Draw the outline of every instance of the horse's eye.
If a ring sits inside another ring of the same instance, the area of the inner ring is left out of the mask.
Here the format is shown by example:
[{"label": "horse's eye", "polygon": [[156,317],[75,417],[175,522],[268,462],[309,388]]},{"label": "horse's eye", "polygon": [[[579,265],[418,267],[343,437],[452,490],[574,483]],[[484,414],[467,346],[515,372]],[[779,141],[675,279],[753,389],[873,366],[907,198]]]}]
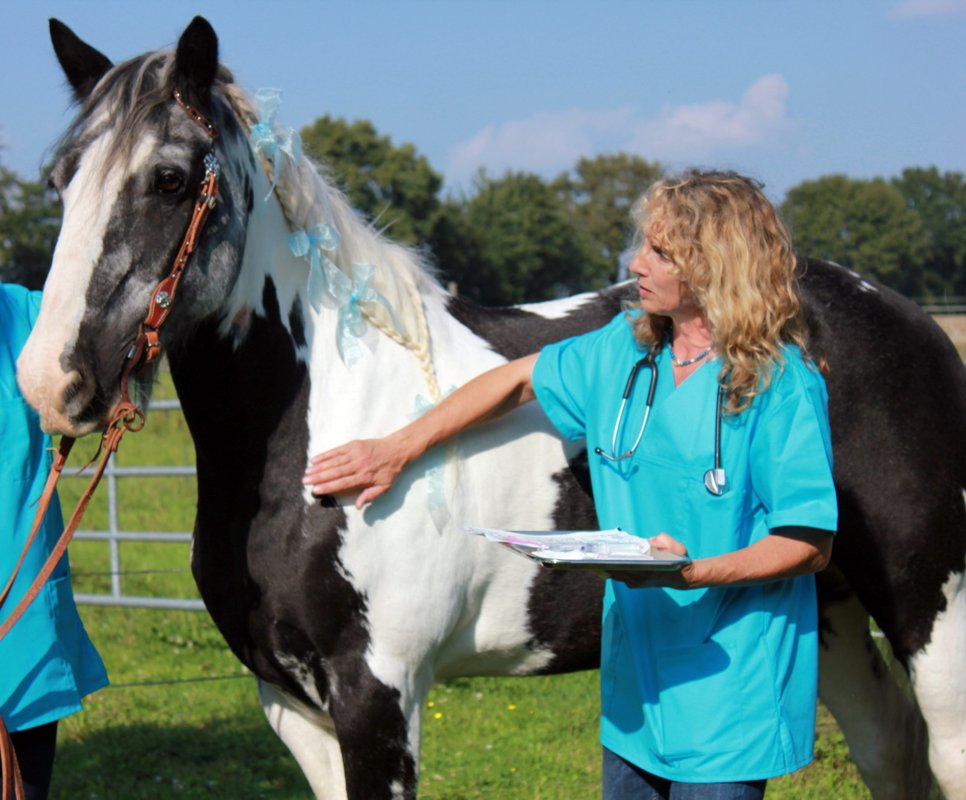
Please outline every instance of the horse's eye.
[{"label": "horse's eye", "polygon": [[162,170],[156,175],[155,186],[156,191],[162,194],[174,194],[180,192],[184,185],[184,178],[179,172],[172,170]]}]

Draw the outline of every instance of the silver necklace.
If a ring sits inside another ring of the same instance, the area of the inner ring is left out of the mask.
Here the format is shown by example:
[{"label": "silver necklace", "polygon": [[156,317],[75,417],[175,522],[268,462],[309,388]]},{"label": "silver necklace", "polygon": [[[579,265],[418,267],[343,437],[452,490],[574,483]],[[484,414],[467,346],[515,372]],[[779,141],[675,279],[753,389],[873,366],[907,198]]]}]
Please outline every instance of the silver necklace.
[{"label": "silver necklace", "polygon": [[668,344],[668,350],[671,357],[672,365],[679,367],[684,367],[695,363],[703,359],[710,353],[714,346],[712,342],[704,351],[689,359],[680,359],[675,355],[672,347]]}]

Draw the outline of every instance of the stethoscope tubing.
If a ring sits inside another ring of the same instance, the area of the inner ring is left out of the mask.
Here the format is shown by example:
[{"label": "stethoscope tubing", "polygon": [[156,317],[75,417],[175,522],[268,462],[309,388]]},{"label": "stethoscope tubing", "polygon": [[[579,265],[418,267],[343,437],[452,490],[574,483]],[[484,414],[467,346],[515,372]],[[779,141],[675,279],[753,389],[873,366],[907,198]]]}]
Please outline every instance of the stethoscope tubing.
[{"label": "stethoscope tubing", "polygon": [[[637,449],[643,437],[652,407],[657,383],[658,369],[653,350],[633,365],[624,388],[612,437],[611,453],[616,454],[618,437],[626,406],[632,391],[638,372],[643,365],[651,368],[651,374],[642,423],[636,439],[631,447],[621,455],[610,455],[597,446],[593,452],[612,462],[620,461],[632,455]],[[724,494],[726,486],[726,474],[721,462],[721,431],[722,411],[725,398],[725,387],[718,385],[716,404],[714,460],[714,467],[705,473],[704,484],[709,493],[718,496]]]}]

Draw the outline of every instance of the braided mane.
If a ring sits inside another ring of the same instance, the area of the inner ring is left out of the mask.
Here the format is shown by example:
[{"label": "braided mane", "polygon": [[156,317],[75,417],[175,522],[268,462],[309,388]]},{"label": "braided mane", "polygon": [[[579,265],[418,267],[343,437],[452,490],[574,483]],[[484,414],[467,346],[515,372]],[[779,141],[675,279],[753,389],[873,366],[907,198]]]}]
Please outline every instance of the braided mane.
[{"label": "braided mane", "polygon": [[[279,179],[273,191],[291,231],[307,229],[315,225],[329,224],[340,233],[340,245],[330,258],[338,269],[350,276],[353,263],[368,263],[377,267],[371,284],[388,302],[395,314],[395,320],[380,303],[368,303],[362,310],[367,320],[390,338],[412,351],[419,361],[434,401],[440,399],[430,351],[431,346],[423,308],[423,297],[432,296],[443,297],[444,290],[429,267],[417,252],[386,239],[350,206],[345,196],[309,158],[303,156],[297,163],[279,152],[281,163]],[[248,94],[236,84],[227,81],[219,86],[222,94],[244,131],[249,131],[258,120],[257,112]],[[269,177],[273,171],[273,165],[262,160]],[[401,325],[402,330],[397,330],[395,321]]]}]

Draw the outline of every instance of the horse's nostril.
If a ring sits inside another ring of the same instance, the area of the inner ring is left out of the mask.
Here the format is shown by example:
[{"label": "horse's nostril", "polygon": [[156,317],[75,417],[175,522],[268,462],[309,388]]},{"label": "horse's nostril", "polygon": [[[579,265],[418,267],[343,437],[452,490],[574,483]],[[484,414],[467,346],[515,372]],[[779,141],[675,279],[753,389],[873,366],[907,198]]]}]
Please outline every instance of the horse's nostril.
[{"label": "horse's nostril", "polygon": [[81,372],[74,370],[66,375],[59,388],[60,404],[68,416],[75,418],[82,417],[87,410],[95,393],[95,382],[90,379],[85,379]]},{"label": "horse's nostril", "polygon": [[82,380],[78,373],[74,373],[75,378],[65,385],[62,392],[62,398],[64,406],[67,407],[71,405],[76,396],[80,393],[82,386]]}]

